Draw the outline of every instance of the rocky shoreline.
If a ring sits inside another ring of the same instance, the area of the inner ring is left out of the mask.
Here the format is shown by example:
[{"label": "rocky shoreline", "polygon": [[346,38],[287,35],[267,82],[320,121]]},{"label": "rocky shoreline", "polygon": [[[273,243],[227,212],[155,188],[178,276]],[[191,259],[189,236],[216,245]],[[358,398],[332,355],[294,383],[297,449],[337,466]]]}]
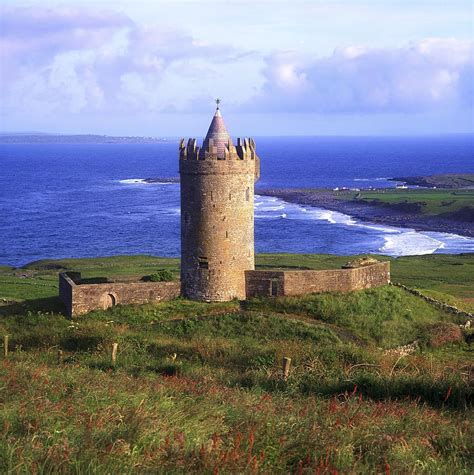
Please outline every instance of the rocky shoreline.
[{"label": "rocky shoreline", "polygon": [[342,194],[337,195],[331,190],[315,190],[281,189],[258,189],[256,193],[263,196],[272,196],[288,202],[302,205],[318,207],[347,214],[359,220],[399,227],[412,228],[419,231],[428,231],[452,233],[469,237],[474,237],[474,227],[472,222],[460,221],[452,219],[421,215],[407,210],[390,208],[379,204],[353,200],[350,193],[346,200]]}]

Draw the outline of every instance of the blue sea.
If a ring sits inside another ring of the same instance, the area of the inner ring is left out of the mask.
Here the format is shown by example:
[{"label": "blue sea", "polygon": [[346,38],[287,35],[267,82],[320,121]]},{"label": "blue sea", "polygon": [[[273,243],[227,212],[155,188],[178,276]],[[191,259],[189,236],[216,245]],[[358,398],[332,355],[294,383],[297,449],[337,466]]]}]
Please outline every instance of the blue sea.
[{"label": "blue sea", "polygon": [[[149,177],[178,177],[178,162],[177,141],[151,144],[0,144],[0,264],[19,266],[38,259],[126,254],[150,254],[164,256],[179,256],[179,183],[144,184],[143,179]],[[396,176],[428,175],[438,173],[474,173],[473,135],[406,138],[300,137],[256,138],[257,150],[260,156],[262,177],[257,185],[256,208],[256,252],[271,252],[355,254],[372,252],[395,256],[416,254],[474,252],[474,239],[446,233],[423,232],[368,223],[340,213],[288,203],[275,198],[258,196],[258,187],[385,187],[394,185],[388,178]]]}]

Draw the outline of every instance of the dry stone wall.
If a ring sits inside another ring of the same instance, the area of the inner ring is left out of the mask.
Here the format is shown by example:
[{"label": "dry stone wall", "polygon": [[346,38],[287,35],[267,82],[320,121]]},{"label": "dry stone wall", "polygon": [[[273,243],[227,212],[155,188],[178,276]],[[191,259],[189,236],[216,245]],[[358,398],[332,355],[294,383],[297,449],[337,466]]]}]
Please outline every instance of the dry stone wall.
[{"label": "dry stone wall", "polygon": [[447,303],[433,298],[425,295],[421,292],[416,289],[411,288],[404,285],[400,283],[393,282],[391,285],[399,287],[412,294],[421,298],[432,305],[442,310],[446,311],[465,318],[469,321],[474,321],[474,315],[471,313],[460,309],[452,305],[447,304]]}]

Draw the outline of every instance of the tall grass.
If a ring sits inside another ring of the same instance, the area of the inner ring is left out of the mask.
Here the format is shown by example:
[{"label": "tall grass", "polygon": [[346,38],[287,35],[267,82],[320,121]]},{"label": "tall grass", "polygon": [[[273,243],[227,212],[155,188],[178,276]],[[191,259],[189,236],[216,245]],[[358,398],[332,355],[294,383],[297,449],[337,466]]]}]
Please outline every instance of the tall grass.
[{"label": "tall grass", "polygon": [[[237,302],[206,304],[181,300],[136,306],[118,306],[106,311],[94,311],[72,322],[63,317],[51,299],[33,299],[0,307],[0,335],[10,335],[10,358],[0,360],[0,473],[449,473],[471,473],[474,469],[473,420],[472,347],[464,341],[437,348],[429,346],[432,330],[457,325],[455,317],[398,288],[388,287],[348,294],[325,294],[283,299],[254,299],[243,310]],[[420,350],[405,356],[383,350],[418,339],[422,342]],[[281,358],[293,359],[289,379],[282,378]],[[159,263],[142,256],[132,264],[144,268]],[[118,342],[117,363],[111,363],[111,346]],[[32,265],[28,272],[44,272],[44,263]],[[63,362],[58,365],[57,352],[62,349]],[[113,259],[99,263],[113,267]]]},{"label": "tall grass", "polygon": [[462,414],[431,409],[416,402],[373,401],[362,396],[357,389],[326,399],[302,395],[297,398],[283,391],[272,393],[224,386],[211,380],[182,377],[134,377],[121,372],[103,372],[75,366],[63,368],[31,363],[3,363],[0,369],[4,388],[1,394],[3,436],[0,441],[0,470],[4,473],[185,473],[300,473],[368,472],[423,473],[471,473],[474,435],[472,426]]}]

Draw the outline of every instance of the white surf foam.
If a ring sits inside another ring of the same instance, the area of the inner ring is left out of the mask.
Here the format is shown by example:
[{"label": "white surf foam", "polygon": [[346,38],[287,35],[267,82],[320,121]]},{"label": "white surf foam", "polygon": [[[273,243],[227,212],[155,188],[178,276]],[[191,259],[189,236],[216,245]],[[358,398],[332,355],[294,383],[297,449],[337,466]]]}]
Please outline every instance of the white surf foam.
[{"label": "white surf foam", "polygon": [[453,252],[474,252],[474,238],[454,234],[450,233],[428,232],[424,232],[423,234],[442,241],[443,243],[442,251],[448,253]]},{"label": "white surf foam", "polygon": [[332,224],[356,224],[356,221],[350,216],[334,211],[313,207],[304,207],[300,205],[286,202],[278,198],[255,195],[256,218],[266,218],[285,217],[289,219],[300,220],[313,220],[326,221]]},{"label": "white surf foam", "polygon": [[146,179],[136,178],[130,178],[132,179],[127,179],[119,180],[119,183],[126,184],[146,184],[148,183],[144,180]]},{"label": "white surf foam", "polygon": [[431,237],[413,230],[408,230],[406,231],[401,231],[395,234],[391,234],[384,237],[384,244],[380,249],[381,253],[393,256],[416,255],[420,255],[431,254],[443,248],[444,244],[441,240]]},{"label": "white surf foam", "polygon": [[383,245],[377,244],[373,251],[392,256],[417,255],[431,254],[437,252],[474,252],[474,239],[454,234],[437,232],[418,232],[413,229],[382,225],[357,220],[351,216],[338,212],[309,206],[305,207],[294,203],[289,203],[277,198],[255,195],[255,202],[256,210],[255,219],[270,219],[285,218],[291,220],[306,220],[323,221],[336,226],[355,227],[367,230],[375,241]]},{"label": "white surf foam", "polygon": [[261,211],[279,211],[286,208],[287,207],[283,204],[276,206],[261,206],[258,208],[260,212]]},{"label": "white surf foam", "polygon": [[312,210],[308,210],[308,214],[309,214],[317,219],[325,220],[332,224],[354,225],[357,222],[350,216],[339,212],[327,210],[317,210],[310,209]]},{"label": "white surf foam", "polygon": [[156,181],[150,182],[145,179],[139,178],[130,178],[132,179],[127,179],[119,180],[119,183],[126,184],[130,184],[151,185],[176,185],[176,182],[170,181],[162,182]]},{"label": "white surf foam", "polygon": [[400,232],[400,228],[392,227],[394,226],[383,225],[373,224],[369,222],[360,222],[354,221],[354,222],[350,224],[357,227],[361,227],[363,228],[381,232],[384,233],[398,233]]}]

